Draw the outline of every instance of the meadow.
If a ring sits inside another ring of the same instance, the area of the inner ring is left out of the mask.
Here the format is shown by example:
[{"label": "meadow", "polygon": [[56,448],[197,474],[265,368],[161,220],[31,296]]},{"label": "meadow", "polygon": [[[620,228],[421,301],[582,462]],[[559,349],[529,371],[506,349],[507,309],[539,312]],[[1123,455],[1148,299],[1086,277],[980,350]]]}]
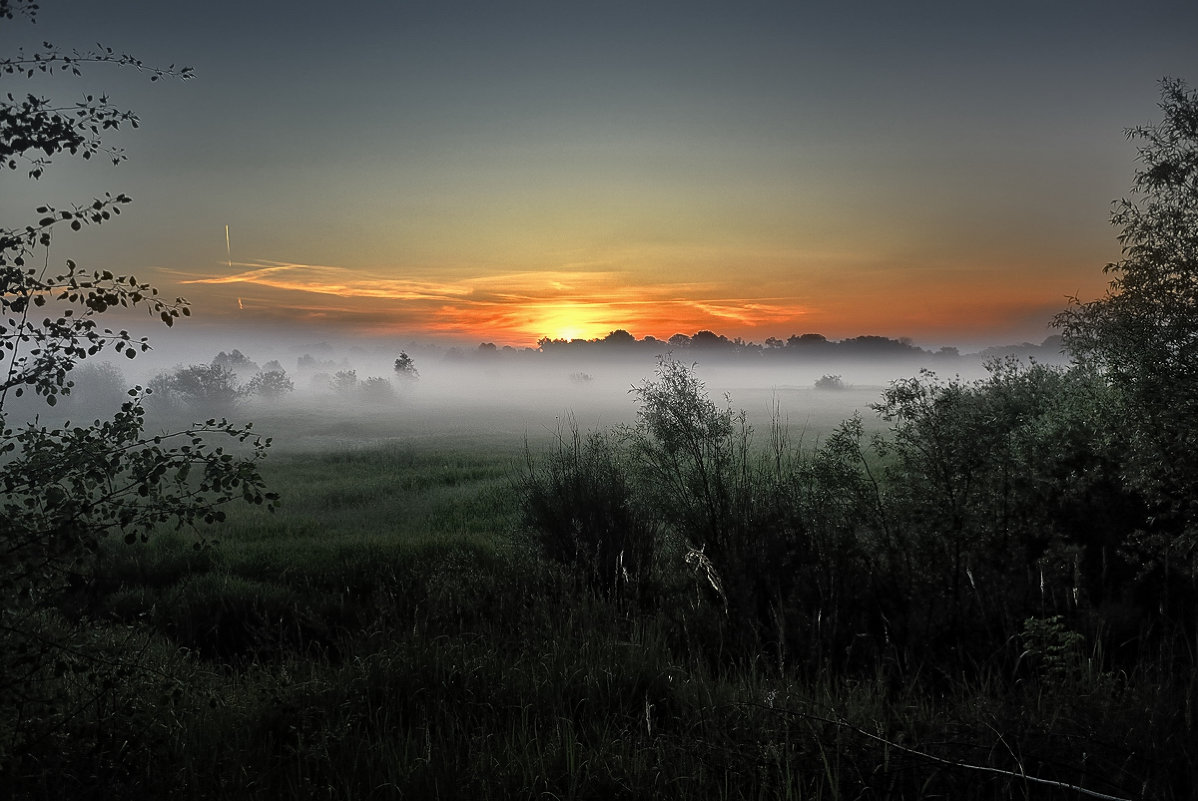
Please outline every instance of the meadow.
[{"label": "meadow", "polygon": [[[816,254],[799,309],[783,299],[704,301],[717,285],[687,282],[613,303],[637,259],[603,273],[570,256],[569,288],[544,272],[469,277],[470,266],[526,263],[491,247],[483,260],[454,253],[457,225],[427,262],[440,279],[369,275],[316,225],[317,250],[291,240],[289,253],[333,253],[343,268],[253,259],[248,273],[204,278],[192,270],[213,258],[162,238],[154,222],[130,240],[81,239],[82,261],[65,258],[58,235],[108,223],[132,197],[93,190],[58,208],[30,195],[18,224],[0,231],[5,372],[0,400],[0,797],[19,799],[892,799],[1188,799],[1198,785],[1198,243],[1198,96],[1177,78],[1160,81],[1162,120],[1128,130],[1138,161],[1130,192],[1111,208],[1122,257],[1104,267],[1105,296],[1070,298],[1043,344],[989,350],[987,371],[940,378],[917,367],[977,368],[977,359],[870,334],[833,343],[815,332],[753,344],[705,330],[663,341],[617,329],[601,339],[541,338],[536,347],[396,349],[396,341],[299,344],[312,326],[524,338],[559,317],[709,319],[758,330],[755,323],[948,328],[987,322],[985,291],[963,291],[967,262],[903,245],[831,263],[919,267],[906,280],[871,269],[898,316],[821,295],[821,247],[756,245],[759,254]],[[37,180],[58,156],[124,160],[106,134],[139,121],[100,92],[70,106],[33,94],[0,101],[4,164]],[[158,276],[237,310],[237,318],[215,314],[209,332],[274,353],[211,352],[201,336],[184,335],[185,364],[120,327],[133,306],[172,329],[192,308],[173,293],[95,265],[181,265]],[[1047,312],[1033,284],[1011,293],[1048,239],[1035,234],[1077,222],[1031,213],[980,246],[1010,323]],[[0,61],[7,75],[36,82],[107,66],[187,80],[191,67],[157,68],[119,50],[61,51],[47,42]],[[565,231],[527,264],[548,264],[587,241]],[[37,3],[0,1],[0,17],[36,19]],[[680,239],[677,264],[717,264]],[[768,257],[737,280],[767,290]],[[145,173],[159,192],[174,172],[162,162]],[[172,227],[203,217],[172,204]],[[946,243],[966,254],[971,246],[952,225]],[[101,354],[146,372],[128,379]],[[225,268],[234,273],[234,250],[225,224]],[[857,363],[832,377],[834,353]]]},{"label": "meadow", "polygon": [[[647,477],[619,460],[649,445],[634,397],[546,416],[515,404],[427,400],[350,412],[300,404],[251,409],[259,429],[280,439],[261,471],[282,502],[278,510],[232,505],[224,522],[199,531],[160,532],[144,545],[105,542],[90,577],[47,625],[90,619],[90,648],[112,656],[53,678],[73,702],[31,734],[12,786],[17,797],[228,798],[975,798],[1182,797],[1194,774],[1194,678],[1173,639],[1144,637],[1134,654],[1110,654],[1114,616],[1044,596],[1045,571],[1035,615],[1014,615],[1001,631],[990,599],[962,594],[961,611],[978,617],[962,629],[946,616],[919,630],[923,600],[946,608],[951,598],[925,582],[946,582],[924,544],[905,540],[901,548],[921,565],[908,575],[865,553],[867,509],[838,501],[863,486],[845,477],[843,417],[880,397],[877,386],[825,394],[808,388],[728,390],[741,407],[708,400],[705,386],[673,385],[669,403],[691,404],[715,448],[705,457],[721,471],[752,473],[753,506],[737,506],[741,484],[727,484],[729,532],[775,532],[787,551],[743,551],[712,534],[701,557],[642,510],[656,505],[676,521],[694,512],[660,496],[638,498]],[[653,547],[625,538],[617,555],[603,549],[615,519],[623,538],[645,533]],[[770,422],[793,421],[783,468]],[[909,582],[906,613],[890,602],[900,575]],[[736,409],[748,407],[752,438],[741,438]],[[973,563],[969,580],[987,581],[986,566]],[[889,459],[874,453],[864,467],[880,471]],[[838,513],[861,517],[853,537]],[[567,551],[554,514],[567,516]],[[889,427],[869,409],[868,430]],[[604,493],[632,492],[614,506]]]}]

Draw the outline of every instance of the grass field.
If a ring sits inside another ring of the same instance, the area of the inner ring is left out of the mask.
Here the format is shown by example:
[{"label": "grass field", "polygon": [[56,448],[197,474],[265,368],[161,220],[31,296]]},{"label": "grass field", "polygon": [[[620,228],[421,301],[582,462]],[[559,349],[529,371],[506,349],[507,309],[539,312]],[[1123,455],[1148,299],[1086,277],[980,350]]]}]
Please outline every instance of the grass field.
[{"label": "grass field", "polygon": [[[80,712],[45,735],[57,744],[26,764],[17,786],[29,798],[72,792],[79,797],[278,798],[798,799],[933,797],[973,798],[1078,797],[1076,790],[1038,785],[1019,773],[1118,793],[1145,775],[1162,787],[1162,768],[1140,764],[1150,754],[1178,753],[1178,695],[1147,676],[1112,676],[1095,661],[1052,682],[1013,683],[1000,666],[931,682],[922,672],[813,670],[766,655],[750,660],[721,658],[721,641],[735,638],[696,576],[662,588],[649,606],[601,596],[544,555],[520,520],[520,479],[529,452],[538,460],[552,448],[568,415],[536,420],[518,407],[419,402],[348,416],[305,406],[254,410],[258,428],[280,438],[262,473],[283,501],[278,512],[233,505],[224,523],[204,530],[204,544],[187,532],[161,533],[145,545],[105,544],[91,588],[74,601],[78,613],[104,622],[100,646],[136,658],[137,669],[96,670],[70,685]],[[876,391],[733,390],[733,399],[764,427],[775,403],[806,443],[824,439],[847,410],[872,402]],[[611,422],[634,419],[628,410],[593,405],[578,416]]]}]

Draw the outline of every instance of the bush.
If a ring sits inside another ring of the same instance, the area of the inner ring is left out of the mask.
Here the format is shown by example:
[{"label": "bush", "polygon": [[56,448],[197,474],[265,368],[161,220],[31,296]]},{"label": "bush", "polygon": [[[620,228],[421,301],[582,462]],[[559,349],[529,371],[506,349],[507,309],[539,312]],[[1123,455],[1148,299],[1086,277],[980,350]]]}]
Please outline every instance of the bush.
[{"label": "bush", "polygon": [[268,399],[276,399],[287,393],[294,391],[294,384],[282,369],[256,373],[244,390],[249,394]]},{"label": "bush", "polygon": [[340,395],[347,395],[351,394],[357,390],[359,385],[356,370],[345,370],[336,372],[328,382],[329,388],[334,392]]},{"label": "bush", "polygon": [[236,373],[226,367],[216,364],[195,364],[183,367],[178,367],[171,373],[160,374],[149,385],[161,403],[170,406],[181,406],[195,413],[221,415],[230,412],[245,394],[245,390],[238,386]]},{"label": "bush", "polygon": [[405,352],[401,351],[400,356],[394,361],[394,369],[398,377],[403,380],[410,381],[414,381],[419,379],[419,373],[412,358]]},{"label": "bush", "polygon": [[75,367],[70,374],[71,388],[66,400],[67,409],[94,415],[109,415],[118,409],[128,398],[128,386],[120,369],[111,363],[106,361],[97,363],[84,363]]},{"label": "bush", "polygon": [[212,365],[222,367],[231,372],[244,376],[260,372],[259,366],[235,348],[230,354],[222,351],[212,360]]},{"label": "bush", "polygon": [[395,400],[396,392],[392,384],[388,379],[381,377],[369,377],[360,384],[360,394],[364,401],[371,403],[384,403]]},{"label": "bush", "polygon": [[584,436],[573,422],[568,431],[559,432],[557,449],[538,464],[526,448],[526,466],[520,481],[521,506],[524,524],[537,533],[547,556],[569,567],[589,587],[607,597],[645,600],[649,595],[660,545],[658,524],[639,497],[628,467],[626,454],[612,435],[600,432]]},{"label": "bush", "polygon": [[[1074,610],[1082,599],[1112,598],[1131,575],[1118,555],[1143,512],[1142,503],[1125,488],[1120,472],[1120,445],[1107,432],[1115,431],[1110,394],[1098,375],[1080,368],[1064,369],[1008,361],[991,365],[991,375],[982,381],[940,380],[931,372],[893,383],[875,409],[892,427],[888,440],[877,443],[877,451],[886,458],[885,501],[889,538],[887,559],[911,603],[912,645],[921,650],[932,636],[962,652],[999,645],[1030,615]],[[1076,550],[1077,567],[1064,573],[1049,569],[1050,556],[1063,548]]]}]

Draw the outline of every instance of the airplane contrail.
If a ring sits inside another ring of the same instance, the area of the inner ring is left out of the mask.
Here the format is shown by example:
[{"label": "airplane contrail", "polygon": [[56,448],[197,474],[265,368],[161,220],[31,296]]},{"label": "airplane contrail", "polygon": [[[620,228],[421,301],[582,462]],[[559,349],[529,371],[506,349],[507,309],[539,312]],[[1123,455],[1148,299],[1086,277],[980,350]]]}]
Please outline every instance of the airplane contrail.
[{"label": "airplane contrail", "polygon": [[[229,229],[229,225],[225,224],[226,251],[227,255],[227,263],[230,273],[232,268],[231,257],[231,250]],[[237,301],[239,310],[244,310],[243,302],[241,297],[237,297]]]}]

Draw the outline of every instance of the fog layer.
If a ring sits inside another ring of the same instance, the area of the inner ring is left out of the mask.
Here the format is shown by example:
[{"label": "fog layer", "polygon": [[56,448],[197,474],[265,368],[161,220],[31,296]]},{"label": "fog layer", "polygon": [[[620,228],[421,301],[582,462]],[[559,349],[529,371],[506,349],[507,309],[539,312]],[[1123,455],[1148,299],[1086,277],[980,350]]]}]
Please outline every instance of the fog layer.
[{"label": "fog layer", "polygon": [[[930,353],[909,347],[887,355],[867,354],[850,357],[830,352],[738,349],[711,350],[664,342],[624,349],[571,347],[568,343],[543,343],[542,349],[497,349],[485,343],[474,349],[373,340],[301,342],[231,334],[211,341],[179,336],[177,330],[156,341],[152,351],[133,360],[90,359],[75,368],[73,392],[52,410],[36,399],[22,405],[25,418],[39,413],[41,420],[89,420],[110,414],[136,385],[154,390],[145,400],[151,428],[168,429],[214,416],[255,423],[256,429],[275,439],[276,452],[369,446],[395,440],[431,446],[512,448],[526,441],[537,447],[550,443],[564,429],[575,424],[583,430],[635,422],[637,409],[633,388],[651,379],[661,359],[673,358],[693,366],[714,400],[745,411],[751,425],[761,431],[775,417],[787,424],[793,437],[813,443],[854,412],[860,412],[868,425],[882,427],[869,406],[889,382],[930,368],[943,376],[981,377],[987,363],[1001,354]],[[1034,346],[1026,345],[1027,355],[1046,356]]]}]

